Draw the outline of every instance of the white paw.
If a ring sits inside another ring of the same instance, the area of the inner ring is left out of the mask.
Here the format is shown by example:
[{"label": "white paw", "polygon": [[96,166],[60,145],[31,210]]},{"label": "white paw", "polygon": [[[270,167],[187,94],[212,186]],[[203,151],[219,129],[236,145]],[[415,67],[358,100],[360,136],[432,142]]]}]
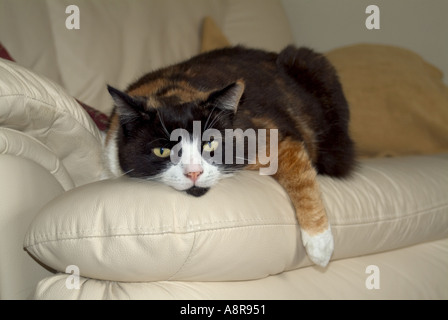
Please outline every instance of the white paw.
[{"label": "white paw", "polygon": [[328,229],[319,234],[312,236],[308,233],[305,230],[301,229],[302,237],[302,241],[308,255],[311,260],[316,264],[320,266],[325,267],[328,263],[332,255],[334,248],[334,244],[333,237],[329,226]]}]

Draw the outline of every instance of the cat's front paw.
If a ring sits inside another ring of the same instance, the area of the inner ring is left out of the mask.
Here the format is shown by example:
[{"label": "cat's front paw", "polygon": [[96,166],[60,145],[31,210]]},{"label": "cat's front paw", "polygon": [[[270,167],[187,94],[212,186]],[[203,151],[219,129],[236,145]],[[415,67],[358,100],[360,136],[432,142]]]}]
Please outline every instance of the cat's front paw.
[{"label": "cat's front paw", "polygon": [[302,240],[303,244],[310,259],[316,264],[320,266],[325,267],[328,263],[332,255],[334,248],[334,244],[333,237],[329,226],[326,230],[321,233],[317,234],[311,235],[305,230],[301,228]]}]

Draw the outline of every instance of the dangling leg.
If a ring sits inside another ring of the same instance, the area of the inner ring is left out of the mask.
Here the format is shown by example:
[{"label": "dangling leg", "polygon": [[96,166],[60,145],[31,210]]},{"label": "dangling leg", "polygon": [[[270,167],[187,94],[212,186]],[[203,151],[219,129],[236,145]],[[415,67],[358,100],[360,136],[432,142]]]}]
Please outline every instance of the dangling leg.
[{"label": "dangling leg", "polygon": [[303,244],[310,259],[315,263],[321,266],[327,266],[333,252],[334,246],[332,234],[323,203],[320,196],[320,191],[316,177],[317,174],[311,163],[303,143],[287,139],[279,143],[278,154],[278,169],[274,177],[284,188],[287,192],[295,208],[296,214],[301,230]]}]

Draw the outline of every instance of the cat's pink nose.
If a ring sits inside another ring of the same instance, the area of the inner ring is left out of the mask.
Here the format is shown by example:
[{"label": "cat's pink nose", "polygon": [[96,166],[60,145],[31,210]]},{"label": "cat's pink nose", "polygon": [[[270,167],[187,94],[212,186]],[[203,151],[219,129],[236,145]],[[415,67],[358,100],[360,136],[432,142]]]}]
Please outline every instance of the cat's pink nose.
[{"label": "cat's pink nose", "polygon": [[185,174],[186,176],[194,182],[196,182],[196,181],[202,173],[204,171],[191,171],[193,172],[189,172]]}]

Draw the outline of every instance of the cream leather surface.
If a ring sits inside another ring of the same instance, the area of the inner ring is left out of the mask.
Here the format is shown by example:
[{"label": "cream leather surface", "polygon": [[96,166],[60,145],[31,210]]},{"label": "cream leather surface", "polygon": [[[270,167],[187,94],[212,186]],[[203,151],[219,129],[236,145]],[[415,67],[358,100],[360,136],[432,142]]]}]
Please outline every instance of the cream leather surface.
[{"label": "cream leather surface", "polygon": [[32,1],[24,0],[2,0],[0,3],[0,38],[2,43],[15,60],[22,65],[35,72],[44,75],[56,83],[61,83],[61,76],[57,66],[58,60],[51,30],[51,24],[45,0]]},{"label": "cream leather surface", "polygon": [[[20,154],[42,163],[53,172],[59,171],[58,176],[64,180],[63,184],[68,188],[97,180],[100,176],[102,171],[101,150],[101,137],[100,133],[85,111],[58,85],[12,62],[0,60],[0,133],[3,137],[0,147],[2,153]],[[70,171],[70,178],[66,175]]]},{"label": "cream leather surface", "polygon": [[[126,0],[116,1],[112,3],[108,0],[78,0],[76,4],[80,11],[80,30],[65,29],[65,24],[69,14],[65,13],[66,8],[74,3],[70,0],[36,0],[29,6],[28,1],[5,2],[5,10],[0,11],[0,38],[17,62],[28,68],[33,69],[57,82],[65,88],[69,94],[99,110],[108,113],[112,110],[112,101],[106,89],[106,83],[123,89],[145,73],[188,58],[199,53],[201,24],[204,16],[212,16],[232,43],[248,45],[277,51],[293,41],[286,15],[280,1],[266,0],[191,0],[187,1],[169,0],[150,0],[144,1]],[[19,37],[8,30],[17,30],[21,33]],[[40,53],[37,62],[35,56]],[[30,33],[28,27],[34,31]],[[42,39],[42,43],[35,40]]]},{"label": "cream leather surface", "polygon": [[48,170],[31,160],[19,156],[7,155],[0,153],[0,280],[0,299],[23,299],[28,297],[40,279],[51,274],[35,262],[23,249],[23,238],[34,217],[44,204],[64,192],[63,187]]},{"label": "cream leather surface", "polygon": [[[28,252],[44,264],[63,273],[69,265],[77,265],[81,275],[91,278],[126,282],[170,280],[209,281],[251,280],[310,265],[302,246],[293,209],[285,192],[272,178],[245,171],[222,181],[201,198],[192,197],[161,184],[124,178],[94,183],[68,192],[48,204],[37,217],[27,235],[24,245]],[[335,240],[333,260],[375,253],[448,237],[448,199],[445,194],[448,189],[448,155],[441,157],[410,157],[363,161],[352,177],[343,181],[319,176],[322,192]],[[419,187],[425,185],[424,193]]]},{"label": "cream leather surface", "polygon": [[335,239],[335,259],[384,251],[442,238],[448,236],[448,170],[448,154],[432,156],[418,156],[376,159],[367,159],[359,162],[359,169],[355,171],[353,178],[342,181],[324,177],[320,177],[322,191]]},{"label": "cream leather surface", "polygon": [[286,194],[281,187],[270,178],[260,176],[256,173],[244,172],[232,178],[225,179],[201,198],[196,198],[161,184],[128,179],[120,179],[113,181],[103,181],[78,188],[49,204],[35,220],[26,238],[24,246],[32,255],[53,269],[64,271],[68,265],[76,264],[80,269],[81,274],[91,278],[121,281],[192,280],[218,281],[254,279],[281,272],[303,260],[305,253],[301,245],[295,217]]},{"label": "cream leather surface", "polygon": [[0,127],[0,153],[4,155],[11,155],[26,159],[35,162],[46,169],[50,173],[52,174],[65,190],[69,190],[75,186],[71,177],[57,156],[51,150],[38,140],[30,136],[19,131]]},{"label": "cream leather surface", "polygon": [[[447,262],[448,250],[448,240],[444,239],[398,250],[330,262],[329,267],[324,271],[317,267],[307,267],[252,281],[195,282],[187,281],[166,281],[135,283],[101,281],[80,277],[79,288],[73,287],[73,275],[60,274],[46,278],[40,282],[34,296],[38,299],[193,299],[252,300],[275,299],[428,299],[439,299],[448,297],[448,266]],[[369,266],[378,267],[377,288],[371,288]]]}]

